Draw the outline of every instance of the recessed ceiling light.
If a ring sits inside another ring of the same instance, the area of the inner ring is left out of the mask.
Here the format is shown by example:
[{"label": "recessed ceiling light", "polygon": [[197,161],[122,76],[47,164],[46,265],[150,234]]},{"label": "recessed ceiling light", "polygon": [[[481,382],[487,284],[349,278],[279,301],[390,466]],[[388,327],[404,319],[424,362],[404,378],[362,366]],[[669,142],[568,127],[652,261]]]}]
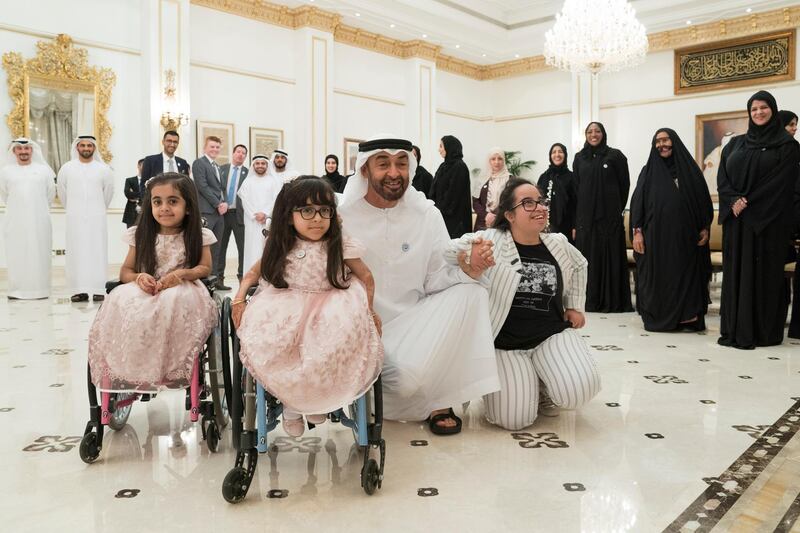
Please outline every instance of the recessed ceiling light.
[{"label": "recessed ceiling light", "polygon": [[486,56],[485,52],[483,55],[482,53],[482,57],[486,57]]},{"label": "recessed ceiling light", "polygon": [[752,12],[752,8],[747,8],[746,11],[747,13],[751,13]]},{"label": "recessed ceiling light", "polygon": [[521,56],[519,54],[515,54],[515,58],[519,58]]},{"label": "recessed ceiling light", "polygon": [[692,21],[691,20],[687,20],[686,23],[687,25],[691,25],[692,23]]},{"label": "recessed ceiling light", "polygon": [[390,24],[390,28],[395,28],[395,24]]},{"label": "recessed ceiling light", "polygon": [[359,17],[362,15],[359,13],[355,13],[356,18],[357,17]]},{"label": "recessed ceiling light", "polygon": [[459,49],[460,48],[460,44],[457,44],[456,43],[455,48]]},{"label": "recessed ceiling light", "polygon": [[429,36],[426,34],[422,34],[422,38],[426,38]]}]

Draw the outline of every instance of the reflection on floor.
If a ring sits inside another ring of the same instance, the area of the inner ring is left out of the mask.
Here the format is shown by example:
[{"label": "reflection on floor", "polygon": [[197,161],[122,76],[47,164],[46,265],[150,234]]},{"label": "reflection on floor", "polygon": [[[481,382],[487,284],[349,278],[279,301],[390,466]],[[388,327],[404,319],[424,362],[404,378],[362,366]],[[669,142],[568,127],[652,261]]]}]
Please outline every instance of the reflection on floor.
[{"label": "reflection on floor", "polygon": [[710,316],[708,334],[657,334],[644,332],[636,315],[590,315],[583,334],[592,346],[604,381],[602,393],[581,412],[562,412],[558,418],[542,418],[527,430],[511,433],[488,425],[482,417],[482,402],[473,402],[465,415],[464,433],[454,437],[435,437],[420,423],[388,423],[386,474],[382,489],[369,498],[359,487],[360,460],[349,429],[329,422],[296,439],[278,435],[270,452],[260,459],[256,479],[245,502],[233,506],[222,500],[220,483],[234,462],[229,430],[225,431],[219,453],[211,455],[201,441],[200,428],[188,422],[182,392],[164,393],[148,403],[135,403],[128,428],[108,433],[101,459],[91,466],[80,462],[76,448],[88,416],[85,379],[87,332],[98,305],[91,303],[72,304],[61,287],[50,300],[33,302],[0,301],[0,420],[6,432],[0,444],[4,482],[0,488],[7,531],[424,531],[637,531],[798,531],[800,480],[800,341],[787,339],[782,346],[751,351],[737,351],[716,346],[719,318]]}]

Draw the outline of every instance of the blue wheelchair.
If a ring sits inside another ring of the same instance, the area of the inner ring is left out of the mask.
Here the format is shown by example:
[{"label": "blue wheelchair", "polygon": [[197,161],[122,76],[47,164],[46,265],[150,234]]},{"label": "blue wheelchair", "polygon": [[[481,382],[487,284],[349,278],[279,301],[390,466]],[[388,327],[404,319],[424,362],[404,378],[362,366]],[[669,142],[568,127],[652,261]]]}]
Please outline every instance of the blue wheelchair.
[{"label": "blue wheelchair", "polygon": [[[239,357],[239,342],[232,319],[230,298],[225,298],[222,304],[222,358],[227,359],[231,349],[232,371],[232,389],[230,411],[233,445],[237,452],[234,466],[225,476],[222,486],[222,495],[226,501],[233,504],[241,502],[246,497],[255,473],[259,455],[268,452],[268,435],[278,424],[283,408],[280,401],[263,388],[243,366]],[[381,380],[380,376],[369,391],[350,405],[346,414],[343,408],[331,413],[329,417],[332,422],[338,422],[352,429],[355,441],[363,452],[363,464],[360,475],[362,488],[369,496],[382,486],[385,458],[385,441],[382,437],[383,411]],[[376,449],[378,460],[371,456]]]}]

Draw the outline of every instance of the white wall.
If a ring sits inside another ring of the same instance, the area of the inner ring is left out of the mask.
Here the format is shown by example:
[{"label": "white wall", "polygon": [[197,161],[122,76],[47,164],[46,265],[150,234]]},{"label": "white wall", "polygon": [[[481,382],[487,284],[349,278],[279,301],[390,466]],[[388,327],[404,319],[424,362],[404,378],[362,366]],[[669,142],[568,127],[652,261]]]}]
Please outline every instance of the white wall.
[{"label": "white wall", "polygon": [[[305,118],[307,98],[302,87],[310,72],[306,52],[296,31],[193,5],[188,8],[189,83],[191,124],[182,129],[181,155],[192,161],[195,157],[196,119],[234,123],[236,143],[249,144],[249,127],[283,129],[286,147],[300,171],[310,170],[309,133]],[[134,173],[136,160],[161,148],[144,141],[156,125],[146,123],[150,102],[161,97],[149,93],[148,77],[153,70],[152,47],[143,45],[147,31],[145,5],[157,5],[124,0],[30,0],[22,10],[6,10],[0,25],[0,52],[19,51],[27,58],[34,57],[36,41],[66,32],[88,51],[90,64],[112,68],[117,76],[109,117],[114,130],[110,144],[118,187],[109,216],[109,259],[118,264],[126,251],[119,240],[123,179]],[[524,158],[539,162],[527,177],[535,179],[547,166],[547,151],[555,141],[569,145],[573,86],[570,74],[554,71],[519,77],[481,82],[434,69],[433,103],[435,127],[430,144],[423,147],[423,163],[433,174],[442,161],[436,149],[442,135],[456,135],[464,144],[465,160],[469,168],[482,167],[489,147],[521,151]],[[694,152],[694,115],[743,109],[747,99],[758,87],[681,96],[673,95],[673,51],[650,54],[643,66],[624,72],[600,77],[600,116],[608,130],[610,144],[628,155],[634,182],[647,157],[651,136],[658,127],[669,126],[679,132],[688,148]],[[329,67],[333,69],[330,80],[328,149],[343,160],[343,138],[366,138],[379,132],[406,136],[419,145],[419,90],[413,60],[404,60],[334,42]],[[781,106],[800,111],[800,82],[788,82],[764,87],[773,91]],[[64,248],[63,214],[54,211],[54,248]],[[11,100],[0,96],[0,116],[11,110]],[[8,129],[0,126],[0,147],[11,141]],[[0,270],[5,266],[4,246],[0,246]],[[6,87],[6,72],[0,69],[0,87]],[[53,264],[63,264],[63,258],[56,257]]]},{"label": "white wall", "polygon": [[[113,155],[111,165],[114,170],[116,190],[109,215],[109,257],[112,262],[122,262],[117,256],[124,255],[125,250],[119,239],[122,213],[125,202],[123,191],[124,179],[136,173],[136,162],[143,154],[142,138],[143,124],[138,120],[137,109],[143,101],[141,78],[142,62],[140,50],[141,33],[140,12],[136,3],[123,0],[82,0],[71,2],[55,2],[43,0],[30,0],[20,9],[5,9],[0,24],[0,53],[11,51],[20,52],[25,60],[36,57],[36,42],[63,32],[70,35],[79,47],[87,49],[89,65],[112,68],[117,77],[108,114],[108,118],[113,130],[109,148]],[[53,227],[53,249],[65,249],[64,217],[62,209],[55,209],[52,215]],[[0,146],[5,150],[12,138],[4,119],[0,131]],[[9,97],[0,97],[0,115],[5,119],[13,107]],[[7,86],[7,72],[0,68],[0,85],[4,94]],[[5,268],[5,246],[0,246],[0,269]],[[53,258],[53,265],[63,265],[63,255]],[[0,210],[0,226],[3,222],[4,210]]]}]

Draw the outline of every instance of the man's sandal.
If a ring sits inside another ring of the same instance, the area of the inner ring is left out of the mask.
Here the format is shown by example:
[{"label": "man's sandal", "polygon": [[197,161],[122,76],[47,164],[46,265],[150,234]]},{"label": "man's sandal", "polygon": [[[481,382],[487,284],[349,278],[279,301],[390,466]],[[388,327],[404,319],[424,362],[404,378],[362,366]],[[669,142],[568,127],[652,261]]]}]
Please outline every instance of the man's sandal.
[{"label": "man's sandal", "polygon": [[[452,408],[450,408],[447,413],[441,413],[431,416],[427,420],[431,432],[436,435],[451,435],[460,433],[462,428],[462,420],[457,416],[455,414]],[[447,427],[438,425],[439,422],[449,419],[454,420],[457,424],[452,427]]]}]

